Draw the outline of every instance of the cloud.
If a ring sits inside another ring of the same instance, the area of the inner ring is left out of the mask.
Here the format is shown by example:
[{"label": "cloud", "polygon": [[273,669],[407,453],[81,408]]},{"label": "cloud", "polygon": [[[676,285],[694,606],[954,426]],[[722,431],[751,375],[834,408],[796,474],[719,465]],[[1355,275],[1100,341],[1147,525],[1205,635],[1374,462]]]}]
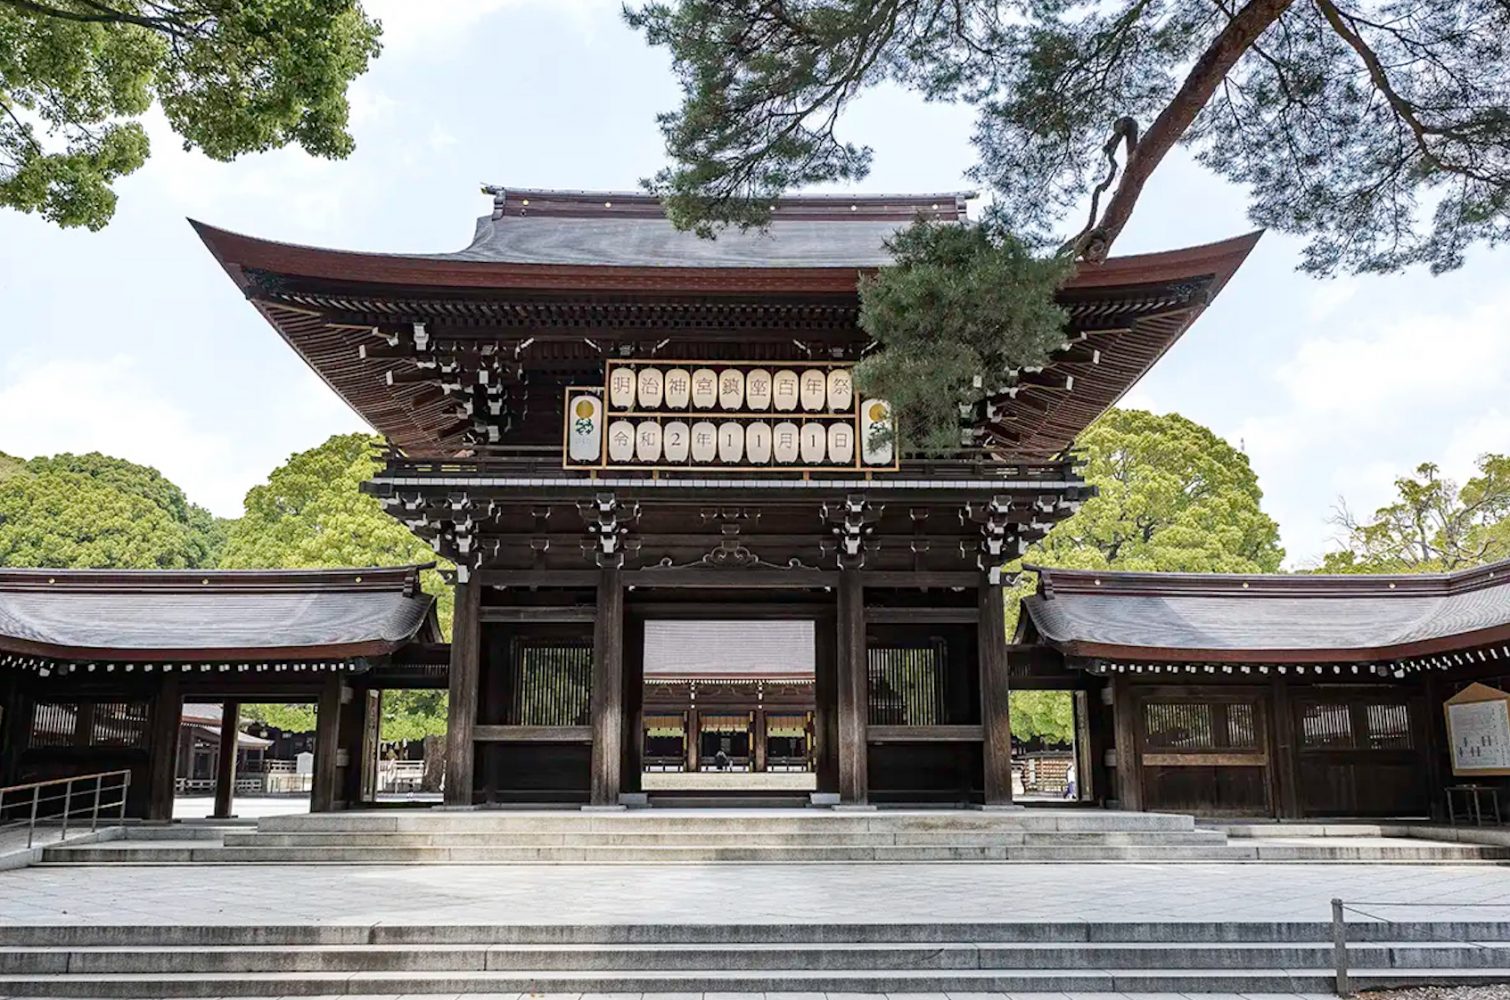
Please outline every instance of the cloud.
[{"label": "cloud", "polygon": [[590,30],[605,18],[617,23],[621,6],[619,0],[447,0],[427,3],[420,0],[365,0],[364,7],[370,16],[378,18],[383,24],[383,42],[385,53],[407,54],[435,46],[503,10],[529,8],[563,15],[572,20],[579,29]]},{"label": "cloud", "polygon": [[199,427],[184,409],[159,396],[132,358],[120,355],[106,359],[57,359],[33,365],[11,365],[0,387],[0,450],[27,458],[57,453],[98,451],[154,467],[183,488],[191,499],[221,514],[239,514],[242,496],[253,481],[231,461],[235,451],[227,435]]}]

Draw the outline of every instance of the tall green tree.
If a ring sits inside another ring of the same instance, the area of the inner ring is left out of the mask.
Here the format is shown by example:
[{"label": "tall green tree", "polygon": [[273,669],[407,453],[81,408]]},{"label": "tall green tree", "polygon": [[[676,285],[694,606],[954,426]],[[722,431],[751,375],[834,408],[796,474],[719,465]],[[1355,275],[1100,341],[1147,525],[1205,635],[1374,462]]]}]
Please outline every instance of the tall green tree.
[{"label": "tall green tree", "polygon": [[[377,438],[363,434],[334,435],[319,446],[294,455],[246,494],[243,517],[231,524],[220,564],[227,568],[305,568],[401,565],[437,561],[433,551],[382,509],[377,500],[359,489],[382,466],[376,456]],[[392,691],[384,694],[382,731],[384,739],[411,739],[445,731],[445,697],[422,691]],[[449,634],[454,595],[436,571],[423,574],[423,587],[438,598],[442,629]],[[276,708],[248,706],[248,718],[271,720],[289,717]]]},{"label": "tall green tree", "polygon": [[0,457],[0,565],[69,568],[197,568],[215,565],[224,529],[207,511],[188,502],[182,490],[154,469],[98,453],[64,454],[25,461]]},{"label": "tall green tree", "polygon": [[1075,734],[1073,692],[1060,690],[1017,690],[1010,693],[1009,702],[1011,734],[1015,740],[1027,742],[1036,738],[1049,745],[1073,745]]},{"label": "tall green tree", "polygon": [[[656,0],[628,11],[628,21],[669,51],[684,95],[680,108],[660,117],[672,165],[652,179],[681,225],[764,224],[775,196],[796,186],[864,178],[873,152],[840,137],[842,114],[865,90],[889,81],[936,101],[962,102],[977,109],[975,178],[990,187],[1018,234],[1095,261],[1104,256],[1127,222],[1148,179],[1174,146],[1183,142],[1209,169],[1249,190],[1254,221],[1308,238],[1303,267],[1311,272],[1385,271],[1422,261],[1439,270],[1458,266],[1468,245],[1510,239],[1510,5],[1498,0],[777,0]],[[1068,214],[1090,200],[1084,224]]]},{"label": "tall green tree", "polygon": [[196,149],[217,160],[297,144],[314,155],[340,159],[352,152],[347,87],[379,52],[380,25],[365,15],[359,0],[0,0],[0,205],[38,214],[60,226],[99,229],[109,221],[117,204],[113,183],[141,167],[149,155],[149,139],[139,120],[156,101],[186,149]]},{"label": "tall green tree", "polygon": [[1276,522],[1261,509],[1262,493],[1246,456],[1206,428],[1177,414],[1157,415],[1142,410],[1116,409],[1107,412],[1080,436],[1074,449],[1085,458],[1085,477],[1099,492],[1038,545],[1028,560],[1059,567],[1192,572],[1276,572],[1283,558]]},{"label": "tall green tree", "polygon": [[1486,454],[1477,463],[1478,474],[1459,487],[1430,462],[1419,465],[1413,475],[1395,479],[1396,499],[1362,520],[1342,504],[1333,521],[1344,532],[1342,549],[1325,555],[1320,571],[1332,573],[1394,573],[1451,571],[1510,557],[1510,455]]}]

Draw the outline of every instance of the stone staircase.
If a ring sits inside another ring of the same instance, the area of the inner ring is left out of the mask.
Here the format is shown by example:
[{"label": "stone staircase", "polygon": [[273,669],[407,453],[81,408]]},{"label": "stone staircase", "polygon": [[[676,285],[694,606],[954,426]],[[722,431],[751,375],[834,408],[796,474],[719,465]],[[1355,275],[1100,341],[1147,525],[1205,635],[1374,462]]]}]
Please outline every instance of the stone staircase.
[{"label": "stone staircase", "polygon": [[[0,997],[167,997],[501,993],[783,992],[910,993],[1064,992],[1147,993],[1330,993],[1333,983],[1331,925],[1316,923],[1017,923],[466,926],[313,925],[305,926],[0,926]],[[1348,952],[1354,986],[1510,982],[1510,923],[1351,924]]]},{"label": "stone staircase", "polygon": [[185,827],[128,831],[114,842],[53,847],[43,853],[43,864],[149,863],[277,863],[414,864],[721,862],[1179,862],[1316,861],[1458,863],[1493,861],[1510,857],[1510,847],[1375,836],[1229,838],[1222,830],[1198,828],[1188,815],[1069,809],[1026,809],[1007,811],[915,810],[840,812],[817,809],[674,810],[655,809],[620,812],[539,811],[377,811],[267,817],[253,828],[197,829],[191,838]]}]

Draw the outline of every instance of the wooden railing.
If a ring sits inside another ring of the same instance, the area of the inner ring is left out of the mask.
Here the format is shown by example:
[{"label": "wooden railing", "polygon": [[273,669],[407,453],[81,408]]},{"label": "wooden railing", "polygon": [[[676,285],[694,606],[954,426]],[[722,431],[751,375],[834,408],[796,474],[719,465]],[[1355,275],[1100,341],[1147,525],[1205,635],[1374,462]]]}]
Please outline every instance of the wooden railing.
[{"label": "wooden railing", "polygon": [[[117,821],[124,820],[131,779],[130,770],[117,770],[86,775],[23,784],[0,788],[0,829],[25,826],[27,830],[27,848],[32,848],[38,823],[61,822],[60,840],[66,838],[71,820],[78,815],[80,824],[87,815],[91,832],[97,830],[100,817],[114,809]],[[13,818],[7,819],[7,809]]]}]

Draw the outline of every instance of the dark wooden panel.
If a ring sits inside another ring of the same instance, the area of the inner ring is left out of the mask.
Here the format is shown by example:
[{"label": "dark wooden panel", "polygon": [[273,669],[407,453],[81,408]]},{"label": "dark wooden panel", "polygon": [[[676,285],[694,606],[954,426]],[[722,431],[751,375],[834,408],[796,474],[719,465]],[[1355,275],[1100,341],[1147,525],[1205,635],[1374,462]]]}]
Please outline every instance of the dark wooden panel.
[{"label": "dark wooden panel", "polygon": [[913,743],[944,742],[980,742],[983,738],[983,727],[979,725],[924,725],[920,726],[900,725],[872,725],[867,726],[867,739],[871,744],[892,742]]},{"label": "dark wooden panel", "polygon": [[555,743],[591,743],[593,738],[592,726],[543,726],[521,725],[479,725],[474,728],[474,741],[479,742],[532,742]]}]

